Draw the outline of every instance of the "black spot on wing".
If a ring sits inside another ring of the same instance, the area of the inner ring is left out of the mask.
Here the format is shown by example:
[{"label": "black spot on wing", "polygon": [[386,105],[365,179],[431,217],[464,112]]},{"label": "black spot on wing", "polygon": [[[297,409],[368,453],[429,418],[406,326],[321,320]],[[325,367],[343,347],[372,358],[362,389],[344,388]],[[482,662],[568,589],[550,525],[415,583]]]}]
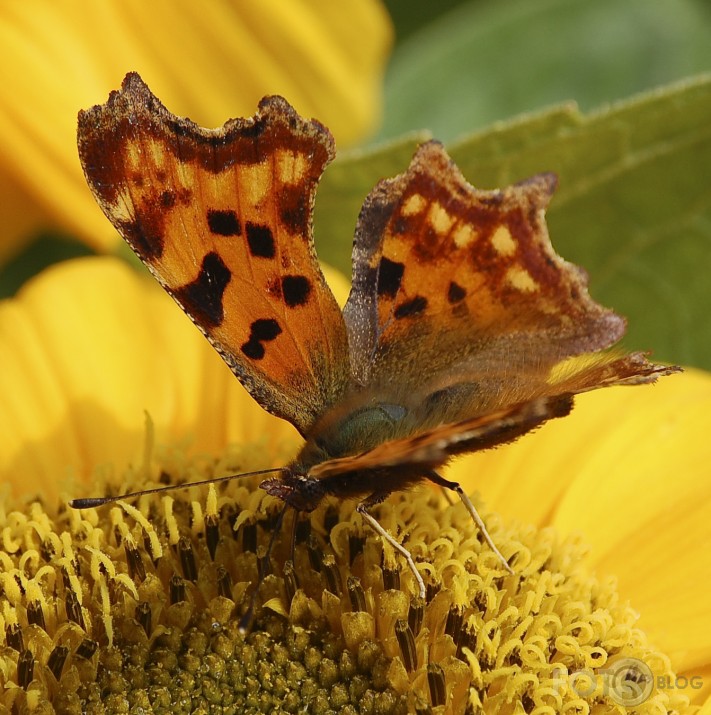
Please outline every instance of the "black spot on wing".
[{"label": "black spot on wing", "polygon": [[276,319],[257,319],[250,325],[250,337],[260,341],[270,341],[275,339],[283,331]]},{"label": "black spot on wing", "polygon": [[274,319],[257,319],[251,324],[249,340],[242,345],[241,349],[244,355],[253,360],[260,360],[264,358],[266,351],[263,343],[273,341],[282,331],[280,324]]},{"label": "black spot on wing", "polygon": [[377,292],[378,296],[385,296],[390,298],[394,298],[399,290],[404,273],[405,267],[403,263],[393,261],[383,256],[380,261],[378,272]]},{"label": "black spot on wing", "polygon": [[275,254],[275,241],[271,229],[267,226],[248,222],[246,225],[246,233],[247,241],[250,253],[253,257],[268,258],[274,258]]},{"label": "black spot on wing", "polygon": [[283,299],[287,306],[291,308],[303,305],[306,303],[311,292],[311,284],[308,278],[302,275],[288,275],[281,278],[281,284]]},{"label": "black spot on wing", "polygon": [[200,271],[195,280],[173,291],[173,295],[177,298],[185,309],[202,328],[209,329],[219,326],[224,318],[223,305],[223,297],[224,291],[232,276],[231,272],[216,252],[210,252],[203,259]]},{"label": "black spot on wing", "polygon": [[266,352],[264,346],[258,341],[249,339],[249,341],[244,343],[241,347],[242,353],[247,357],[253,360],[260,360],[264,358]]},{"label": "black spot on wing", "polygon": [[232,236],[241,235],[241,226],[238,218],[236,214],[233,210],[225,210],[209,209],[207,212],[207,220],[210,231],[214,234],[225,236]]},{"label": "black spot on wing", "polygon": [[166,222],[171,210],[179,203],[188,204],[192,196],[191,191],[187,189],[167,189],[151,194],[140,202],[136,209],[136,217],[130,220],[125,220],[117,222],[117,228],[141,259],[149,263],[154,263],[162,257],[164,249]]},{"label": "black spot on wing", "polygon": [[177,201],[177,197],[175,192],[170,190],[165,190],[160,194],[159,199],[160,204],[163,208],[168,209],[173,208]]},{"label": "black spot on wing", "polygon": [[399,319],[408,318],[416,316],[420,314],[426,310],[428,303],[427,299],[423,296],[415,296],[415,297],[399,305],[394,312],[394,318]]},{"label": "black spot on wing", "polygon": [[467,293],[463,287],[452,281],[449,285],[447,296],[448,302],[453,305],[458,303],[462,301],[466,297]]},{"label": "black spot on wing", "polygon": [[292,234],[307,237],[309,233],[310,205],[309,200],[309,188],[301,184],[285,185],[280,189],[279,202],[280,219],[286,230]]},{"label": "black spot on wing", "polygon": [[142,259],[149,263],[160,259],[164,249],[164,226],[163,215],[158,212],[154,212],[145,216],[141,219],[121,221],[117,227],[121,234],[138,255]]},{"label": "black spot on wing", "polygon": [[405,216],[401,214],[394,216],[390,226],[392,233],[396,235],[416,235],[419,233],[423,219],[421,215]]}]

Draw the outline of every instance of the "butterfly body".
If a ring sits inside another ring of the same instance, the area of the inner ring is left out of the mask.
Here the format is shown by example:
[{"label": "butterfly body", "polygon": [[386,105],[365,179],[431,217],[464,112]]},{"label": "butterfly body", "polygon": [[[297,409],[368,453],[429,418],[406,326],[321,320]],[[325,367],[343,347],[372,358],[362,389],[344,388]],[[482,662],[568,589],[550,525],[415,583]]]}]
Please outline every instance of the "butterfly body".
[{"label": "butterfly body", "polygon": [[[383,537],[391,539],[366,511],[389,493],[426,479],[463,492],[436,471],[455,455],[501,445],[571,410],[574,394],[609,385],[648,382],[677,369],[649,363],[643,355],[603,352],[624,334],[624,320],[589,297],[584,271],[558,257],[549,242],[544,214],[557,180],[546,173],[499,191],[480,191],[469,185],[437,141],[422,144],[405,173],[379,183],[366,199],[354,231],[352,291],[342,312],[321,273],[313,244],[311,218],[316,187],[324,167],[334,156],[333,138],[319,122],[303,120],[281,97],[264,98],[255,117],[231,121],[212,131],[169,113],[135,73],[105,103],[79,114],[79,152],[87,181],[104,212],[162,285],[202,331],[257,402],[268,411],[292,423],[305,438],[304,448],[278,479],[264,481],[264,489],[299,510],[311,511],[327,496],[362,499],[358,508]],[[423,593],[423,584],[407,551],[391,541],[408,560]]]},{"label": "butterfly body", "polygon": [[421,479],[421,475],[414,476],[410,465],[397,465],[387,468],[353,469],[320,478],[311,475],[311,471],[327,465],[335,459],[352,457],[368,452],[379,445],[400,438],[406,438],[417,427],[412,411],[403,405],[365,398],[361,393],[362,405],[356,400],[353,408],[346,412],[340,406],[325,414],[308,435],[301,450],[279,479],[265,480],[259,485],[267,492],[282,499],[300,511],[313,511],[327,495],[339,498],[362,498],[384,488],[389,492],[405,488]]},{"label": "butterfly body", "polygon": [[307,441],[297,458],[297,462],[307,469],[316,464],[332,458],[348,456],[356,453],[368,451],[379,444],[399,436],[405,436],[412,427],[411,411],[405,406],[392,403],[371,403],[356,408],[347,414],[326,414],[324,419],[317,423],[307,437]]}]

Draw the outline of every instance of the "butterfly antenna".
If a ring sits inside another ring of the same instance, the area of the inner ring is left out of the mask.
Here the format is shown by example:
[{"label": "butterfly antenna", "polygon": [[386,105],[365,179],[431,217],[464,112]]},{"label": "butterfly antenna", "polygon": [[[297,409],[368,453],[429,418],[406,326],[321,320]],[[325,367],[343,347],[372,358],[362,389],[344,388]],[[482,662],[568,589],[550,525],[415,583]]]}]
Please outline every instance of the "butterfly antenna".
[{"label": "butterfly antenna", "polygon": [[130,498],[182,489],[210,484],[214,484],[235,479],[286,471],[284,467],[279,467],[238,474],[212,478],[188,483],[162,486],[113,496],[109,496],[73,499],[69,501],[69,507],[76,509],[87,509],[101,506],[121,500]]},{"label": "butterfly antenna", "polygon": [[239,621],[238,628],[241,634],[246,634],[252,622],[256,600],[261,583],[269,571],[270,556],[278,534],[280,532],[284,517],[289,505],[285,502],[283,507],[279,513],[265,555],[263,559],[264,567],[259,569],[258,579],[251,596],[249,608]]}]

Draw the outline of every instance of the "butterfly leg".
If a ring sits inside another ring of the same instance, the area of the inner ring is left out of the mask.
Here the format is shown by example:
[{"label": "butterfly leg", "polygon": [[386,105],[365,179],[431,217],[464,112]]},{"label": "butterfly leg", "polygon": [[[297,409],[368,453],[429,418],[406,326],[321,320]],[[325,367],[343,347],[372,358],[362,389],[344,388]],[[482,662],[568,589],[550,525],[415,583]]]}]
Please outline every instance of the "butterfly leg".
[{"label": "butterfly leg", "polygon": [[374,493],[356,506],[356,512],[360,513],[373,530],[377,533],[405,558],[409,567],[415,578],[419,588],[419,595],[423,600],[426,594],[424,581],[417,568],[410,552],[382,527],[372,515],[368,511],[368,509],[380,503],[390,495],[386,493]]},{"label": "butterfly leg", "polygon": [[459,496],[473,520],[482,534],[486,542],[491,549],[497,556],[507,571],[513,575],[513,571],[507,561],[498,549],[487,530],[485,525],[468,496],[459,483],[444,479],[440,474],[432,470],[425,475],[431,481],[441,487],[455,491]]}]

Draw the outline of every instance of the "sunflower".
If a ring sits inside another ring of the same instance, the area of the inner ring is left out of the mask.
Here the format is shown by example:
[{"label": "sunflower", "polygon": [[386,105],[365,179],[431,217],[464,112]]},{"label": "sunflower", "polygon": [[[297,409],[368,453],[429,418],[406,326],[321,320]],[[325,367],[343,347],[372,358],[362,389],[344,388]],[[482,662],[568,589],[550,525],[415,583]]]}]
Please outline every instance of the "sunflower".
[{"label": "sunflower", "polygon": [[[291,427],[266,415],[246,394],[216,354],[158,287],[113,258],[92,258],[66,263],[40,275],[0,311],[4,406],[3,471],[10,486],[3,503],[2,588],[4,706],[62,712],[118,712],[140,707],[156,712],[200,712],[219,706],[227,712],[413,712],[439,706],[441,712],[686,712],[702,700],[708,655],[702,589],[678,588],[705,571],[706,487],[697,475],[708,449],[700,433],[711,398],[711,378],[695,371],[664,379],[655,387],[619,388],[581,397],[574,413],[515,444],[456,463],[452,473],[486,496],[483,515],[495,542],[512,562],[515,574],[510,576],[484,544],[461,504],[448,505],[427,488],[393,496],[376,511],[380,523],[406,543],[426,577],[427,595],[421,602],[407,567],[354,514],[352,504],[332,502],[280,530],[271,554],[266,553],[277,522],[278,504],[249,479],[143,497],[136,502],[79,512],[66,508],[67,498],[191,480],[280,465],[299,447]],[[329,273],[336,295],[345,296],[345,280]],[[147,427],[136,427],[136,414],[147,409]]]},{"label": "sunflower", "polygon": [[[220,359],[158,287],[113,258],[91,258],[58,265],[29,282],[17,298],[0,304],[1,457],[4,479],[0,587],[2,709],[20,712],[275,712],[687,712],[705,701],[711,688],[708,611],[699,582],[708,571],[709,486],[701,470],[710,456],[703,429],[711,400],[710,376],[692,370],[649,388],[611,390],[580,397],[574,413],[515,444],[456,463],[450,474],[484,496],[478,503],[495,542],[515,567],[513,576],[501,569],[460,504],[449,505],[428,488],[393,496],[376,511],[380,523],[409,547],[426,579],[427,593],[422,601],[399,556],[370,532],[348,504],[329,502],[309,516],[279,526],[278,504],[249,479],[181,490],[81,512],[66,508],[69,498],[175,484],[283,465],[299,446],[293,427],[268,416],[247,395]],[[287,3],[182,5],[179,12],[130,3],[13,5],[0,22],[6,65],[23,68],[3,89],[10,97],[1,116],[6,138],[2,258],[40,228],[64,229],[104,252],[116,241],[83,185],[73,149],[76,110],[102,100],[128,69],[139,70],[170,107],[207,125],[221,124],[226,115],[249,114],[263,93],[285,93],[303,114],[320,116],[343,144],[365,132],[378,114],[378,81],[391,30],[380,5],[364,1],[342,7],[306,1]],[[328,274],[337,295],[347,292],[341,276]],[[137,27],[154,30],[137,42]]]}]

